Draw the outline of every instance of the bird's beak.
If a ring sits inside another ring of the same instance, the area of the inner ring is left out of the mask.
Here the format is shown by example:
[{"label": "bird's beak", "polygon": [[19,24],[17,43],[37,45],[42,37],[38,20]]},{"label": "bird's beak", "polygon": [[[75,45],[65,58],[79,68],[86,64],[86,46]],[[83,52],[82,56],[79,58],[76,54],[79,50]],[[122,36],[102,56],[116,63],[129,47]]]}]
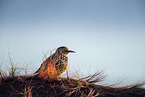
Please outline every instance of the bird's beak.
[{"label": "bird's beak", "polygon": [[75,51],[70,50],[67,52],[71,53],[75,53]]}]

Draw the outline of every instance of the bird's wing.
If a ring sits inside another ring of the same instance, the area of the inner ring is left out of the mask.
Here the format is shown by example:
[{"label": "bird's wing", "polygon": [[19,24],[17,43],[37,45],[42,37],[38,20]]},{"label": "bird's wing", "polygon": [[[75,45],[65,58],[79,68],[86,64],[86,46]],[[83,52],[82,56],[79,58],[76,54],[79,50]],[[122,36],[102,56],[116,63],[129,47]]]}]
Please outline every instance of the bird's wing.
[{"label": "bird's wing", "polygon": [[55,58],[54,54],[49,57],[44,61],[43,62],[39,68],[34,74],[38,73],[39,72],[41,68],[47,68],[47,67],[50,62],[54,62],[52,61],[56,59]]}]

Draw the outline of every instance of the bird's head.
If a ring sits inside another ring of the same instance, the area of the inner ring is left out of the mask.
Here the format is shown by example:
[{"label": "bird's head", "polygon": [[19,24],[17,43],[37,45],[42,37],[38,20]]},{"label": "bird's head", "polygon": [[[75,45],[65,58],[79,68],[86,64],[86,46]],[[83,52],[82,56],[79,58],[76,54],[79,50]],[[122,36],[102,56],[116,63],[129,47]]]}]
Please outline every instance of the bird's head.
[{"label": "bird's head", "polygon": [[63,46],[58,48],[57,47],[56,53],[65,54],[67,55],[69,53],[75,53],[75,51],[69,50],[67,47]]}]

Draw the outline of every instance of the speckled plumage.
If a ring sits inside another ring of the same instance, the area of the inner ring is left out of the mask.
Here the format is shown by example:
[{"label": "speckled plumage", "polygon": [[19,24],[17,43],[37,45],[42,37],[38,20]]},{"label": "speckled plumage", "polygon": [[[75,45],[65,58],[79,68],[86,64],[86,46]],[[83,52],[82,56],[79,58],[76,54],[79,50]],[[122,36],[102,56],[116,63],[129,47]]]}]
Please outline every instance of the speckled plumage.
[{"label": "speckled plumage", "polygon": [[68,53],[73,52],[73,53],[75,52],[68,49],[69,48],[62,46],[64,47],[61,47],[57,48],[56,52],[50,56],[44,61],[43,62],[40,67],[35,73],[38,73],[36,74],[42,76],[43,74],[43,77],[47,76],[51,76],[49,75],[47,74],[50,73],[52,71],[53,72],[54,70],[55,74],[53,75],[57,75],[57,76],[62,74],[67,68],[68,64],[68,56],[67,58]]}]

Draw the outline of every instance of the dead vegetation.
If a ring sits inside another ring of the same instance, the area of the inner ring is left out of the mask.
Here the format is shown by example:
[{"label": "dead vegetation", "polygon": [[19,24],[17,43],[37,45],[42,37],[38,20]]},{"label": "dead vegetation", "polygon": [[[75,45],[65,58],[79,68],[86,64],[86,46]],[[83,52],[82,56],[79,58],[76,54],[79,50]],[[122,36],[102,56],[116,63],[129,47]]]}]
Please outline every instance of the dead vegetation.
[{"label": "dead vegetation", "polygon": [[82,78],[77,79],[60,77],[59,79],[50,80],[48,79],[44,79],[37,76],[19,76],[17,70],[20,68],[16,68],[13,63],[11,63],[12,66],[11,67],[8,75],[0,69],[0,97],[145,97],[145,89],[140,87],[143,85],[145,85],[145,83],[142,83],[130,86],[116,88],[111,86],[106,86],[98,85],[97,83],[103,80],[102,72],[97,72],[92,75]]},{"label": "dead vegetation", "polygon": [[83,78],[79,79],[65,78],[60,78],[59,80],[55,80],[49,81],[51,80],[44,79],[34,76],[5,76],[1,71],[1,76],[0,81],[1,79],[0,86],[0,97],[53,97],[77,97],[144,97],[145,95],[145,89],[144,89],[138,86],[142,86],[143,84],[144,83],[131,86],[116,88],[108,86],[104,86],[98,85],[97,84],[101,79],[96,76],[98,76],[102,73],[98,72],[96,72],[96,73],[90,76]]}]

